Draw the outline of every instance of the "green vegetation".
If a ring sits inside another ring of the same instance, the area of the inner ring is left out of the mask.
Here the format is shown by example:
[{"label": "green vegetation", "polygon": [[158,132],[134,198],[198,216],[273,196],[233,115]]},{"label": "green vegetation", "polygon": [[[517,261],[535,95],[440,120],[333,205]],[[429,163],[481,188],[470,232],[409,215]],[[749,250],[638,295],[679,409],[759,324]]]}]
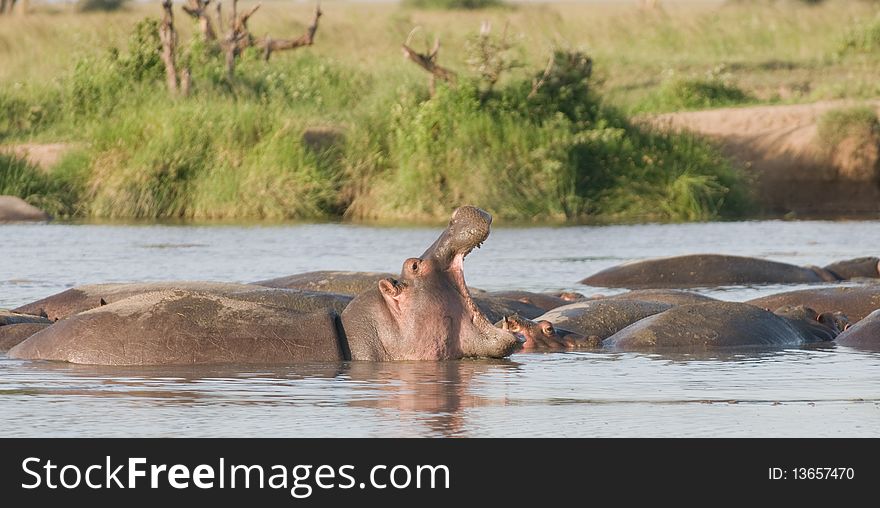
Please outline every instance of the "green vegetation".
[{"label": "green vegetation", "polygon": [[861,24],[846,32],[840,44],[840,53],[847,53],[851,52],[858,53],[880,52],[880,16],[870,22]]},{"label": "green vegetation", "polygon": [[[13,97],[4,121],[8,131],[84,133],[90,148],[50,177],[20,162],[11,163],[9,192],[42,202],[51,200],[55,215],[75,213],[108,218],[232,218],[309,219],[347,216],[354,219],[435,220],[446,216],[451,205],[476,202],[506,220],[564,221],[597,218],[619,220],[689,220],[713,218],[742,204],[732,169],[709,145],[682,135],[661,135],[636,128],[614,109],[603,104],[590,85],[592,61],[582,53],[558,51],[549,70],[530,72],[495,89],[486,89],[482,75],[463,76],[457,87],[440,86],[435,97],[426,98],[424,85],[405,87],[400,97],[374,86],[368,74],[304,53],[279,65],[268,65],[249,53],[236,68],[236,79],[229,83],[217,58],[197,58],[199,47],[185,49],[197,86],[195,96],[171,101],[163,88],[153,20],[138,23],[125,50],[79,62],[64,86],[37,104]],[[33,110],[45,111],[36,122]]]},{"label": "green vegetation", "polygon": [[503,4],[502,0],[403,0],[404,5],[410,7],[424,9],[480,9],[499,6]]},{"label": "green vegetation", "polygon": [[82,160],[76,161],[80,157],[75,154],[67,157],[51,175],[40,169],[34,167],[21,159],[8,155],[0,154],[0,195],[12,195],[21,197],[32,204],[46,211],[54,216],[70,216],[76,213],[75,207],[78,200],[78,192],[82,183],[75,174],[77,167],[82,167]]},{"label": "green vegetation", "polygon": [[640,106],[644,109],[651,111],[674,111],[713,108],[743,104],[754,101],[754,98],[733,83],[729,75],[714,71],[705,78],[693,78],[671,77],[663,82],[659,89]]},{"label": "green vegetation", "polygon": [[[155,27],[158,5],[134,5],[118,13],[61,14],[39,13],[0,24],[0,144],[67,142],[80,147],[48,171],[10,158],[1,160],[3,191],[19,195],[57,215],[116,218],[442,220],[453,205],[476,203],[508,221],[702,220],[748,212],[746,194],[736,172],[711,144],[689,135],[654,133],[627,119],[630,114],[728,105],[880,96],[880,52],[839,52],[841,38],[880,12],[875,4],[830,1],[817,6],[769,3],[641,10],[632,5],[522,5],[512,9],[422,11],[393,5],[326,5],[314,46],[273,55],[269,63],[246,51],[228,82],[221,56],[208,53],[193,21],[175,9],[180,43],[179,60],[193,69],[192,96],[173,99],[166,92]],[[400,45],[415,26],[421,27],[410,44],[420,51],[440,38],[439,63],[459,73],[455,87],[438,84],[436,96],[429,98],[426,72],[400,58]],[[252,33],[284,37],[301,33],[314,6],[268,3],[251,20]],[[493,39],[474,39],[484,18],[492,23]],[[544,73],[555,47],[554,64]],[[509,45],[498,38],[507,32]]]},{"label": "green vegetation", "polygon": [[863,106],[854,106],[830,110],[823,114],[819,119],[817,127],[818,138],[826,149],[833,150],[843,141],[847,139],[853,140],[857,146],[866,146],[870,143],[880,143],[880,120],[874,108]]},{"label": "green vegetation", "polygon": [[107,11],[113,11],[121,9],[127,4],[129,0],[78,0],[76,4],[77,9],[82,12]]}]

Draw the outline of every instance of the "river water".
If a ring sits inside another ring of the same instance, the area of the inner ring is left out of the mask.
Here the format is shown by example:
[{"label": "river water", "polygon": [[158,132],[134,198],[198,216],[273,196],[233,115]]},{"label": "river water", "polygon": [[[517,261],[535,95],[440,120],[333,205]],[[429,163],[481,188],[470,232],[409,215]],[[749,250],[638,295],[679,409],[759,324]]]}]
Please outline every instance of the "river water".
[{"label": "river water", "polygon": [[[113,368],[11,360],[0,352],[0,408],[5,436],[221,436],[230,437],[395,436],[634,436],[692,437],[701,436],[880,436],[880,353],[831,346],[818,348],[662,354],[580,352],[515,355],[508,360],[484,361],[314,364],[285,367],[236,366],[185,368]],[[80,284],[114,281],[199,280],[247,282],[305,271],[331,269],[398,272],[405,257],[420,255],[442,228],[385,228],[332,224],[267,226],[85,225],[0,225],[0,308],[11,308]],[[465,269],[468,284],[484,289],[577,290],[588,294],[617,292],[577,285],[577,281],[596,271],[624,261],[648,257],[708,252],[756,256],[805,265],[880,253],[880,222],[758,222],[542,228],[497,228],[483,247],[467,258]],[[805,286],[718,287],[701,292],[732,301]]]}]

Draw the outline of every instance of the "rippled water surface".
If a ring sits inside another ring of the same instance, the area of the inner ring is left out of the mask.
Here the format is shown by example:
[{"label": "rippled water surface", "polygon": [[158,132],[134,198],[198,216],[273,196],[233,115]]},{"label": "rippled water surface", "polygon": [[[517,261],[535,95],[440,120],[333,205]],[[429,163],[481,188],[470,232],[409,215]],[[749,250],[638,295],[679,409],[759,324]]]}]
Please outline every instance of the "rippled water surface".
[{"label": "rippled water surface", "polygon": [[[823,348],[660,355],[629,353],[565,353],[514,355],[509,361],[487,361],[312,364],[286,367],[110,368],[12,360],[0,354],[0,414],[7,424],[4,436],[725,436],[880,436],[880,353],[831,346]],[[258,227],[51,225],[0,225],[0,307],[11,308],[76,285],[96,282],[186,279],[247,282],[305,271],[328,269],[398,271],[404,258],[421,253],[439,233],[439,228],[379,228],[331,224]],[[628,260],[665,255],[711,252],[756,256],[805,265],[880,253],[880,222],[766,222],[511,229],[496,229],[482,248],[468,257],[465,268],[469,285],[486,289],[572,289],[591,294],[614,291],[578,286],[577,281],[598,270]],[[736,301],[805,286],[722,287],[702,292]]]}]

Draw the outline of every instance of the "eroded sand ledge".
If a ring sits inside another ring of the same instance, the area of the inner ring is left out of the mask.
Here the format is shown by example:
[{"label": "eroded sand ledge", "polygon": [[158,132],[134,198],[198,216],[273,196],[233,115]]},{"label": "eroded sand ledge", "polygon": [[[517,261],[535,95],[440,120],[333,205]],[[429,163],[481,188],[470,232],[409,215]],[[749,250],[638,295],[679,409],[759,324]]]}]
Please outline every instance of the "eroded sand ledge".
[{"label": "eroded sand ledge", "polygon": [[752,179],[757,201],[765,213],[774,214],[791,213],[822,216],[873,215],[880,213],[880,146],[843,141],[830,153],[817,138],[817,123],[822,114],[833,109],[862,104],[872,106],[880,112],[880,101],[861,103],[850,101],[830,101],[811,104],[730,108],[690,112],[682,112],[645,116],[638,121],[660,129],[689,130],[717,141],[725,154],[736,160]]}]

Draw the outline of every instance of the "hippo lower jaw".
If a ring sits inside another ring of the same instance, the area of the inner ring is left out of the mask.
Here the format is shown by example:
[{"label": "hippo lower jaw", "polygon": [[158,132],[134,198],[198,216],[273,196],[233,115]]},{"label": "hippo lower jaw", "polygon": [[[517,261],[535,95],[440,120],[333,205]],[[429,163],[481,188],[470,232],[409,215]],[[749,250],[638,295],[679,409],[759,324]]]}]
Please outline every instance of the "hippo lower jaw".
[{"label": "hippo lower jaw", "polygon": [[493,325],[480,310],[471,296],[464,279],[463,264],[464,258],[475,248],[479,248],[482,241],[472,247],[456,253],[446,271],[454,287],[461,297],[470,320],[470,324],[476,332],[476,337],[466,334],[461,337],[461,349],[464,357],[487,357],[502,358],[508,356],[519,347],[523,339],[507,331]]}]

